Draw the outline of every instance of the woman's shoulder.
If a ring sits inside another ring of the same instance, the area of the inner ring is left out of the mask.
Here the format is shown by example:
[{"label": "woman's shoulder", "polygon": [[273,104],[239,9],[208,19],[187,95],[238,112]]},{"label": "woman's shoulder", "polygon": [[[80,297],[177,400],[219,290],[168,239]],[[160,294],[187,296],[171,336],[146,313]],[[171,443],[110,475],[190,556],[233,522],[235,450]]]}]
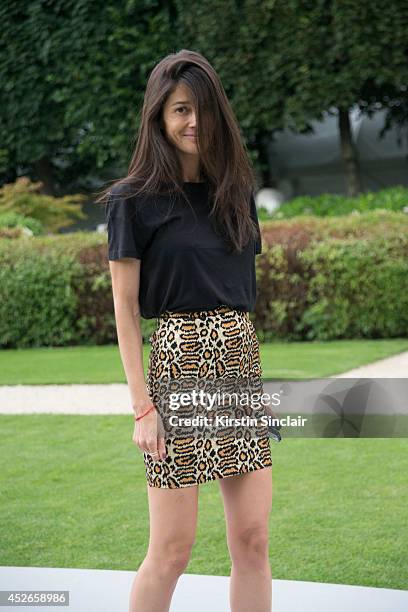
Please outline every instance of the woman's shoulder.
[{"label": "woman's shoulder", "polygon": [[109,197],[113,200],[123,200],[131,199],[138,202],[147,202],[154,201],[165,198],[171,195],[171,191],[166,191],[160,184],[160,188],[155,189],[147,188],[142,182],[129,182],[121,181],[113,184],[109,191]]},{"label": "woman's shoulder", "polygon": [[109,190],[109,199],[114,202],[116,201],[125,200],[131,199],[135,201],[140,199],[144,194],[139,185],[131,182],[124,182],[120,181],[113,184]]},{"label": "woman's shoulder", "polygon": [[106,208],[106,217],[112,221],[115,219],[127,219],[130,221],[135,221],[137,216],[138,204],[138,198],[134,190],[131,185],[121,182],[117,182],[110,187],[107,193]]},{"label": "woman's shoulder", "polygon": [[140,184],[129,182],[124,182],[120,181],[112,185],[108,192],[108,207],[112,213],[120,211],[132,212],[139,211],[145,203],[150,201],[151,197],[141,188]]},{"label": "woman's shoulder", "polygon": [[112,217],[117,216],[131,218],[132,220],[144,225],[156,225],[162,223],[171,208],[172,199],[166,194],[148,192],[139,186],[132,183],[117,182],[111,187],[108,198],[108,214]]}]

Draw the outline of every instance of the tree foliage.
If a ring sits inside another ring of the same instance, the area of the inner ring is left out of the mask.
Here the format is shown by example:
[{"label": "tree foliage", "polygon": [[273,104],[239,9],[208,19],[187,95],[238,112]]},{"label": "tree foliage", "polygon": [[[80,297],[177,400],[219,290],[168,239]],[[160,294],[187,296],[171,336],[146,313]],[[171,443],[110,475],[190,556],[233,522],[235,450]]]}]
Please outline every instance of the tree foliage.
[{"label": "tree foliage", "polygon": [[77,190],[78,185],[93,186],[95,178],[102,178],[105,171],[121,173],[128,163],[137,129],[144,88],[151,69],[165,54],[187,47],[203,53],[217,69],[241,126],[246,143],[267,178],[267,146],[275,131],[288,127],[296,131],[308,132],[312,120],[321,119],[325,111],[343,113],[344,156],[352,157],[346,171],[356,173],[357,164],[347,121],[349,109],[357,104],[363,113],[369,114],[382,107],[388,111],[386,128],[393,124],[406,125],[408,104],[408,6],[405,0],[375,0],[369,3],[356,0],[204,0],[192,3],[188,0],[28,0],[21,2],[3,0],[0,7],[0,75],[3,85],[3,103],[0,107],[0,172],[4,180],[10,182],[23,172],[42,181],[47,192]]},{"label": "tree foliage", "polygon": [[[407,109],[408,60],[408,4],[403,0],[377,0],[367,3],[356,0],[225,0],[221,3],[206,0],[190,5],[187,0],[177,0],[179,19],[179,29],[197,49],[206,55],[219,71],[248,139],[255,140],[256,146],[260,146],[259,135],[267,135],[268,141],[275,131],[287,127],[299,132],[310,132],[312,120],[323,119],[323,112],[348,113],[351,106],[358,105],[362,113],[369,115],[380,108],[388,110],[386,128],[398,120],[402,125],[404,117],[403,108]],[[356,153],[349,148],[345,150],[344,156]],[[348,171],[355,172],[356,168],[350,165]],[[345,138],[353,138],[350,132]]]},{"label": "tree foliage", "polygon": [[[43,175],[53,172],[53,178],[65,184],[87,174],[97,174],[108,164],[124,165],[127,161],[137,126],[137,113],[140,107],[147,76],[154,64],[167,52],[171,34],[167,7],[158,0],[120,0],[115,2],[98,0],[33,0],[17,3],[12,0],[3,0],[0,9],[2,23],[1,36],[0,77],[5,86],[0,114],[1,154],[3,175],[12,180],[17,171],[26,170],[44,181],[49,178]],[[52,163],[52,168],[44,166],[44,159]]]}]

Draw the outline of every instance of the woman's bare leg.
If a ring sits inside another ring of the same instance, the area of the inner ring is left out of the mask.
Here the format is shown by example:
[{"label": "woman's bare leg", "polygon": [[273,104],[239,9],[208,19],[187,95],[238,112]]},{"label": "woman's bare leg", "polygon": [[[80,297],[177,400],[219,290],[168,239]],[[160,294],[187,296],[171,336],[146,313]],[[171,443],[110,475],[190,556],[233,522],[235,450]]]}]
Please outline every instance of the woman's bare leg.
[{"label": "woman's bare leg", "polygon": [[198,502],[198,486],[191,486],[178,489],[153,488],[147,484],[150,520],[150,535],[148,551],[135,576],[130,595],[129,612],[168,612],[172,596],[179,577],[184,571],[188,564],[192,547],[194,543],[196,530]]},{"label": "woman's bare leg", "polygon": [[224,478],[219,480],[220,487],[224,503],[224,510],[227,526],[227,540],[232,562],[230,585],[230,598],[231,612],[271,612],[272,606],[272,578],[269,560],[269,516],[272,506],[272,466],[236,476]]}]

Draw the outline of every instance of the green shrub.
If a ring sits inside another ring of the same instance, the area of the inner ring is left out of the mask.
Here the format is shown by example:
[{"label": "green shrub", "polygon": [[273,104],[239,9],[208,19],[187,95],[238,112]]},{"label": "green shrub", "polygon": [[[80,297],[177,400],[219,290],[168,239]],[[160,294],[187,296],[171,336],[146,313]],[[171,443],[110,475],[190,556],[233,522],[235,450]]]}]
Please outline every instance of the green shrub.
[{"label": "green shrub", "polygon": [[[46,346],[62,346],[82,344],[102,344],[117,343],[116,329],[110,275],[107,257],[106,234],[75,232],[76,233],[15,240],[0,240],[0,347],[5,348],[16,348]],[[147,342],[149,337],[156,327],[156,320],[142,320],[143,341]]]},{"label": "green shrub", "polygon": [[49,257],[45,254],[38,254],[37,256],[25,259],[19,259],[7,267],[2,266],[0,270],[0,335],[2,347],[21,347],[51,345],[56,346],[69,344],[74,341],[75,331],[76,297],[71,287],[71,276],[75,271],[74,262],[62,257],[57,260],[53,260],[51,266]]},{"label": "green shrub", "polygon": [[[277,338],[291,340],[367,337],[392,337],[408,334],[406,298],[408,294],[408,246],[408,218],[406,214],[378,210],[373,212],[336,218],[301,217],[262,223],[263,253],[257,257],[257,300],[253,317],[261,340],[266,341]],[[360,303],[356,285],[362,277],[360,294],[364,293],[364,300]],[[386,288],[388,298],[380,292]],[[370,273],[362,272],[365,268],[370,268]]]},{"label": "green shrub", "polygon": [[[408,331],[408,218],[407,214],[377,210],[369,213],[339,217],[302,217],[262,223],[263,253],[256,257],[257,299],[252,317],[261,341],[277,338],[291,340],[350,338],[373,338],[405,336]],[[0,347],[7,348],[117,343],[110,273],[107,257],[107,235],[94,232],[71,233],[12,240],[0,239]],[[156,327],[157,319],[141,320],[143,339],[146,343]]]},{"label": "green shrub", "polygon": [[35,219],[31,217],[25,216],[15,212],[10,211],[6,212],[0,213],[0,230],[3,228],[27,228],[32,235],[36,236],[40,235],[44,233],[44,229],[42,223]]},{"label": "green shrub", "polygon": [[0,213],[13,212],[38,220],[47,232],[55,232],[62,228],[70,226],[78,219],[85,219],[86,217],[80,205],[88,199],[82,194],[67,195],[62,197],[55,197],[41,193],[42,182],[33,183],[26,177],[20,177],[13,183],[3,185],[0,189]]},{"label": "green shrub", "polygon": [[377,338],[406,336],[408,328],[408,239],[398,244],[385,240],[368,240],[362,241],[348,240],[336,241],[332,239],[312,246],[300,254],[301,261],[311,270],[311,279],[308,287],[305,310],[296,328],[300,332],[305,332],[306,339],[327,340],[342,338]]},{"label": "green shrub", "polygon": [[380,209],[389,211],[402,212],[408,205],[408,188],[401,186],[395,186],[376,192],[371,192],[363,193],[358,196],[353,198],[335,194],[326,193],[315,197],[309,196],[300,196],[283,203],[279,209],[270,214],[261,213],[260,218],[284,219],[302,215],[308,215],[322,217],[347,215],[351,213],[363,213]]}]

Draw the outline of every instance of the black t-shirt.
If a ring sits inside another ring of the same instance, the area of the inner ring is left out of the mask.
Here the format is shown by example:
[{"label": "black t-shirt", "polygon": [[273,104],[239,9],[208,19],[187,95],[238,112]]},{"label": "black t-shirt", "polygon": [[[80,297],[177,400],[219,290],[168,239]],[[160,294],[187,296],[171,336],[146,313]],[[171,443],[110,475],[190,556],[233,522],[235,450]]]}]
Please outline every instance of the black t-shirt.
[{"label": "black t-shirt", "polygon": [[257,224],[259,235],[257,241],[251,240],[241,253],[229,252],[224,240],[215,230],[213,218],[208,218],[212,205],[207,183],[184,183],[183,187],[188,197],[189,204],[179,195],[171,199],[163,195],[122,197],[127,187],[115,186],[111,191],[106,208],[106,215],[108,234],[108,259],[114,260],[126,257],[141,259],[139,298],[141,316],[146,319],[158,317],[166,311],[210,310],[223,305],[242,311],[253,311],[256,298],[255,254],[262,253],[262,243],[254,197],[251,195],[249,203],[252,218]]}]

